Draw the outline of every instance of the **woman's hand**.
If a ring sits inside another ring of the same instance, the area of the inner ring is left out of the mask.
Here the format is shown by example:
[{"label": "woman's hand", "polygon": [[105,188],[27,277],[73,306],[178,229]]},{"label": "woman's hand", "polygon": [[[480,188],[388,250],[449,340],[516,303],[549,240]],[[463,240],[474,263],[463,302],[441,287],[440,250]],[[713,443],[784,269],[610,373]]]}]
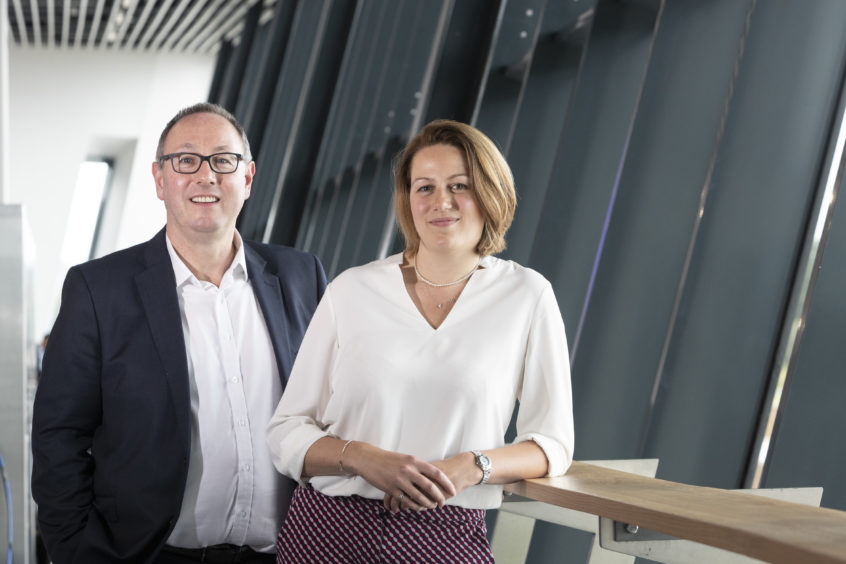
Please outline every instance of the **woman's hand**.
[{"label": "woman's hand", "polygon": [[[467,488],[477,484],[481,480],[482,472],[475,463],[475,457],[468,451],[449,458],[432,462],[431,465],[441,471],[453,485],[453,492],[441,491],[446,500]],[[383,503],[387,510],[394,512],[405,509],[413,509],[418,510],[429,509],[433,507],[417,507],[409,502],[407,497],[400,497],[386,493]],[[438,506],[444,506],[440,502]]]},{"label": "woman's hand", "polygon": [[481,469],[475,464],[475,456],[469,452],[463,452],[454,456],[441,460],[432,462],[432,464],[444,472],[456,488],[456,495],[465,489],[478,484],[481,480],[483,475]]},{"label": "woman's hand", "polygon": [[383,503],[387,510],[394,512],[404,509],[411,509],[417,511],[443,506],[447,498],[454,496],[456,492],[455,487],[447,475],[435,465],[419,459],[411,455],[387,451],[366,443],[353,441],[344,453],[343,466],[361,477],[386,494]]}]

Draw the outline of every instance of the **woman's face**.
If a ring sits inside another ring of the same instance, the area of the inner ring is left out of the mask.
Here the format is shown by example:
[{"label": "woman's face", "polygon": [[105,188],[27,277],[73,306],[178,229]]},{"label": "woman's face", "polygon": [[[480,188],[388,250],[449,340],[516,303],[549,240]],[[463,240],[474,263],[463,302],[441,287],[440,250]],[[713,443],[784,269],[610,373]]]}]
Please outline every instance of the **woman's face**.
[{"label": "woman's face", "polygon": [[451,145],[438,144],[426,147],[418,151],[412,159],[410,169],[410,206],[415,227],[421,246],[432,252],[463,252],[475,254],[477,245],[481,238],[484,222],[462,151]]}]

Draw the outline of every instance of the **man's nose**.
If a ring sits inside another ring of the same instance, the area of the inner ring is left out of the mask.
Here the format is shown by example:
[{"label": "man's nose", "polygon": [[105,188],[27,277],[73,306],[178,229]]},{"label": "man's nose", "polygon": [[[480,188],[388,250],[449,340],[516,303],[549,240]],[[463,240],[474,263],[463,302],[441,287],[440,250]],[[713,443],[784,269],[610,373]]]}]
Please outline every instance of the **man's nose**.
[{"label": "man's nose", "polygon": [[200,180],[209,181],[215,181],[217,177],[216,173],[211,169],[210,163],[207,158],[206,160],[201,161],[200,168],[194,173],[194,177]]}]

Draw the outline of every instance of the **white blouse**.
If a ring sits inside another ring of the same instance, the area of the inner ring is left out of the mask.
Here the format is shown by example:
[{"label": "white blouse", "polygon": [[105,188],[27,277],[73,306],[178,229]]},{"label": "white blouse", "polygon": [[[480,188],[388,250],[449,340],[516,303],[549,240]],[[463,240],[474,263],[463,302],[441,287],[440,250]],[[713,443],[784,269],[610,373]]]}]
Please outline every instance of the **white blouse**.
[{"label": "white blouse", "polygon": [[[549,477],[563,474],[572,462],[574,439],[570,373],[564,325],[551,286],[538,272],[494,257],[484,257],[443,323],[435,330],[419,311],[406,290],[401,270],[401,253],[342,273],[328,286],[304,338],[282,398],[268,426],[267,441],[277,470],[300,482],[306,452],[315,441],[327,435],[367,442],[387,450],[411,454],[426,461],[440,460],[465,451],[502,447],[516,401],[520,399],[515,443],[533,439],[547,455]],[[380,500],[385,494],[358,476],[322,476],[310,478],[313,487],[327,496],[356,495]],[[502,486],[486,484],[465,489],[446,503],[469,508],[494,508],[500,506]]]}]

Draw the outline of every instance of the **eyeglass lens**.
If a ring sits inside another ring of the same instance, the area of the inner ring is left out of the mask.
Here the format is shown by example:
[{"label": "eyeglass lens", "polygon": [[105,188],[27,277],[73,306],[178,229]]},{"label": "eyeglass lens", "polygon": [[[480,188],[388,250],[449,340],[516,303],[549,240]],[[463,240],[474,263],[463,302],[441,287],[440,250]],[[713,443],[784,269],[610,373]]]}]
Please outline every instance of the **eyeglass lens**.
[{"label": "eyeglass lens", "polygon": [[232,173],[237,169],[240,157],[237,153],[218,153],[206,156],[190,153],[180,153],[172,155],[170,160],[175,171],[179,173],[193,173],[199,170],[204,160],[208,161],[212,171],[219,173]]}]

